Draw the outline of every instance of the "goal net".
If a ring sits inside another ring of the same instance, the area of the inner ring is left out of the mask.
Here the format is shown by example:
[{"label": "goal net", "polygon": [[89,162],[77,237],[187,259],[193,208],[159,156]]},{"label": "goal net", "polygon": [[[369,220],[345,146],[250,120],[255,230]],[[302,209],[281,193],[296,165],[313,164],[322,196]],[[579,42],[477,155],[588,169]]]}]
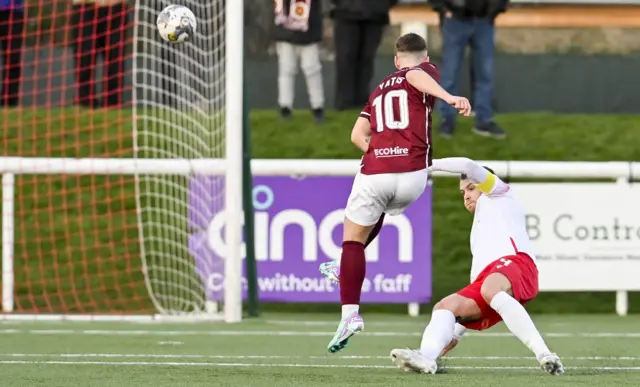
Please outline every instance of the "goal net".
[{"label": "goal net", "polygon": [[[35,0],[24,11],[38,23],[28,23],[20,11],[8,11],[11,29],[9,59],[3,67],[5,77],[0,114],[4,127],[3,155],[0,159],[3,175],[2,237],[2,305],[5,318],[44,318],[81,316],[88,319],[113,314],[125,319],[147,316],[178,316],[188,319],[209,318],[239,321],[241,317],[241,177],[243,2],[184,0],[178,3],[188,6],[198,18],[198,30],[191,42],[181,45],[166,44],[157,34],[155,23],[158,12],[171,2],[160,0],[140,0],[101,7]],[[214,247],[206,232],[214,218],[226,225],[224,238]],[[224,289],[213,287],[211,278],[217,278],[216,287],[224,282]]]}]

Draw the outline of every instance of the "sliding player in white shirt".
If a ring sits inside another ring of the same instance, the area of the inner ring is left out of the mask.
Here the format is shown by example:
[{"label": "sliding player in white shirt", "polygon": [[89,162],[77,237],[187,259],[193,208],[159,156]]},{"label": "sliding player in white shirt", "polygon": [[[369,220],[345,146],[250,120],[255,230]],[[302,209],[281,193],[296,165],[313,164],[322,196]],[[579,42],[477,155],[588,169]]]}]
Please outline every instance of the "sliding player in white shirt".
[{"label": "sliding player in white shirt", "polygon": [[455,346],[466,329],[485,330],[502,321],[512,333],[534,353],[543,370],[555,375],[564,374],[564,368],[558,356],[550,351],[524,307],[526,303],[535,298],[538,292],[538,272],[531,242],[526,231],[524,212],[510,190],[510,186],[501,180],[488,169],[467,158],[434,159],[430,170],[461,174],[460,188],[466,209],[474,214],[470,243],[472,255],[471,284],[456,293],[446,297],[435,305],[429,325],[425,329],[419,350],[395,349],[391,352],[392,361],[401,369],[422,373],[437,373],[437,358]]}]

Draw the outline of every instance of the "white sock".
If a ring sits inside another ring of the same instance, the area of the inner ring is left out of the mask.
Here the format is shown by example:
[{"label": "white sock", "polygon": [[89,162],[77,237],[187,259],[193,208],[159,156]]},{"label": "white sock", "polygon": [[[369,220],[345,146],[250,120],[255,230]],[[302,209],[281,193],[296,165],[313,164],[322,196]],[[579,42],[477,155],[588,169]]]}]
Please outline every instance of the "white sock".
[{"label": "white sock", "polygon": [[425,329],[420,347],[420,352],[426,357],[432,360],[436,360],[440,355],[445,347],[452,341],[455,322],[455,316],[451,311],[445,310],[437,310],[432,313],[431,321]]},{"label": "white sock", "polygon": [[540,360],[541,356],[550,352],[550,351],[524,307],[515,299],[505,292],[500,292],[492,299],[490,305],[502,318],[507,328],[535,354],[537,359]]},{"label": "white sock", "polygon": [[456,323],[454,327],[453,338],[454,339],[459,341],[463,336],[466,331],[466,329],[463,325]]},{"label": "white sock", "polygon": [[350,316],[351,314],[360,312],[359,311],[359,305],[353,304],[349,304],[345,305],[342,305],[342,319],[344,319]]}]

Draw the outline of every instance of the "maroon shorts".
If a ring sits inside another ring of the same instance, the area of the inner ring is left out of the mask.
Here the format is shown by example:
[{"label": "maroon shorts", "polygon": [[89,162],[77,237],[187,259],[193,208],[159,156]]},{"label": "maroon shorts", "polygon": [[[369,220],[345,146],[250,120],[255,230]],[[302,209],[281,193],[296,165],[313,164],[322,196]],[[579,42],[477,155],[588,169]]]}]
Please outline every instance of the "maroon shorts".
[{"label": "maroon shorts", "polygon": [[538,295],[538,271],[534,261],[526,253],[516,253],[518,254],[503,257],[489,264],[478,276],[474,282],[457,292],[461,296],[474,300],[478,306],[481,312],[481,320],[460,323],[467,328],[478,331],[487,329],[503,320],[500,316],[484,299],[481,294],[481,288],[484,281],[490,274],[496,273],[500,273],[506,276],[511,283],[514,298],[523,305],[532,300]]}]

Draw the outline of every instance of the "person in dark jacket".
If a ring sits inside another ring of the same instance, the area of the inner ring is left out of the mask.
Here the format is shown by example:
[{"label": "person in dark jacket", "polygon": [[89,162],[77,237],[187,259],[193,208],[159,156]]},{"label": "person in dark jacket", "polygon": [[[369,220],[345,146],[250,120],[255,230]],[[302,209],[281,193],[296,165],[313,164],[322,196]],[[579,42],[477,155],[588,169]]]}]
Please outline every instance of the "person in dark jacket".
[{"label": "person in dark jacket", "polygon": [[324,119],[324,106],[325,102],[322,69],[320,58],[320,42],[322,41],[323,33],[321,0],[275,0],[275,27],[274,36],[276,43],[279,69],[278,82],[278,100],[281,116],[286,119],[291,117],[294,99],[295,78],[299,60],[305,76],[310,103],[314,118],[317,123],[322,123]]},{"label": "person in dark jacket", "polygon": [[[74,37],[75,61],[75,67],[77,86],[77,92],[76,103],[86,107],[118,107],[122,105],[122,99],[124,88],[124,77],[125,45],[127,40],[128,18],[129,14],[127,0],[72,0],[73,8],[72,21]],[[95,72],[97,59],[101,55],[104,60],[104,83],[103,98],[99,98],[96,92]]]},{"label": "person in dark jacket", "polygon": [[[493,86],[494,30],[494,19],[507,8],[508,0],[430,0],[433,9],[443,15],[441,28],[443,42],[441,76],[441,86],[450,93],[456,93],[459,86],[460,73],[466,47],[470,42],[473,52],[473,60],[474,76],[472,89],[474,93],[474,107],[476,123],[473,130],[476,134],[498,138],[503,138],[507,135],[493,120],[493,110],[492,106]],[[455,127],[456,111],[443,104],[439,104],[440,122],[439,135],[447,137],[452,136]]]},{"label": "person in dark jacket", "polygon": [[335,106],[337,110],[354,109],[360,109],[366,104],[370,94],[370,83],[372,79],[374,70],[374,61],[382,36],[384,29],[389,23],[389,11],[399,0],[332,0],[333,8],[330,14],[334,20],[334,29],[336,64],[336,93]]},{"label": "person in dark jacket", "polygon": [[0,106],[14,107],[18,105],[19,101],[19,93],[22,63],[23,39],[23,34],[25,22],[24,7],[24,0],[0,0],[0,47],[4,59],[3,66],[3,72],[2,93],[0,99]]}]

